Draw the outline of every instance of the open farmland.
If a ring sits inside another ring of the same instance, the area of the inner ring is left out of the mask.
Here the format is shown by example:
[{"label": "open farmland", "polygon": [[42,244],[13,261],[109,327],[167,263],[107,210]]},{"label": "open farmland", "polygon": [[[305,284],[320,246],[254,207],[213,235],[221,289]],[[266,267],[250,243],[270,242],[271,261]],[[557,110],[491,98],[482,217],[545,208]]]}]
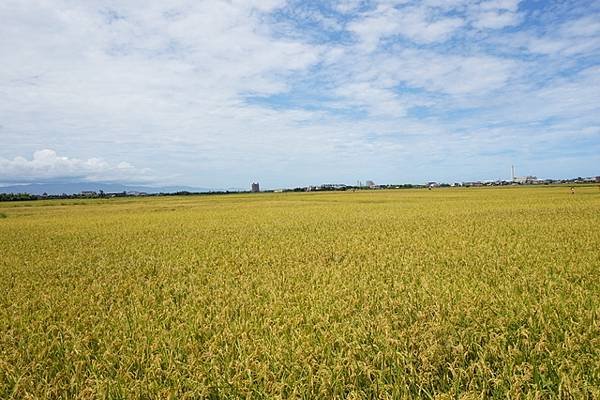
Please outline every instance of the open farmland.
[{"label": "open farmland", "polygon": [[211,196],[0,203],[0,286],[0,398],[441,398],[600,398],[600,192],[597,187],[578,187],[574,196],[567,187],[489,188]]}]

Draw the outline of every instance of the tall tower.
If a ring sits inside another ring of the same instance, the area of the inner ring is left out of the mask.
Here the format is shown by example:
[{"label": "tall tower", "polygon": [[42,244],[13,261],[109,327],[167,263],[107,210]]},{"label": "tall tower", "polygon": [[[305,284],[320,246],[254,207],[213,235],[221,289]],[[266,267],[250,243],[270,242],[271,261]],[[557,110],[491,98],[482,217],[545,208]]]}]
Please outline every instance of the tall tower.
[{"label": "tall tower", "polygon": [[511,167],[511,175],[512,181],[515,181],[515,168],[513,164]]},{"label": "tall tower", "polygon": [[251,191],[254,192],[260,192],[259,184],[258,182],[256,183],[252,183],[251,186]]}]

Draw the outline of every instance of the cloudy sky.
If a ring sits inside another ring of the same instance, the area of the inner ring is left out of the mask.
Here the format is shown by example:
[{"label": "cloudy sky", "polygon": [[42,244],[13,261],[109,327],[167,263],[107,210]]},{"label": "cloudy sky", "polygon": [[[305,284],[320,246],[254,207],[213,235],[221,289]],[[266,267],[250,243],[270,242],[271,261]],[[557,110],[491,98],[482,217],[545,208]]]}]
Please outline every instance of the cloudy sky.
[{"label": "cloudy sky", "polygon": [[512,163],[520,174],[555,177],[600,175],[600,1],[485,0],[481,1],[449,0],[398,1],[386,0],[297,1],[271,0],[186,1],[74,0],[1,0],[0,13],[0,183],[88,181],[187,185],[218,188],[247,186],[257,180],[266,188],[326,183],[348,183],[369,179],[379,183],[392,183],[509,178]]}]

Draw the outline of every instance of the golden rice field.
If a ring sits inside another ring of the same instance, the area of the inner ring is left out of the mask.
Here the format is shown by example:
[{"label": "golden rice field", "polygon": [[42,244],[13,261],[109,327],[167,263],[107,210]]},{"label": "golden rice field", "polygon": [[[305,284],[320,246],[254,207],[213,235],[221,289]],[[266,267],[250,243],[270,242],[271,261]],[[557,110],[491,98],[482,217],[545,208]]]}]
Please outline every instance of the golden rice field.
[{"label": "golden rice field", "polygon": [[472,399],[593,399],[600,399],[600,189],[581,186],[573,196],[567,187],[475,188],[328,193],[274,194],[92,200],[60,200],[0,204],[0,286],[0,399],[172,398],[177,399],[225,398]]}]

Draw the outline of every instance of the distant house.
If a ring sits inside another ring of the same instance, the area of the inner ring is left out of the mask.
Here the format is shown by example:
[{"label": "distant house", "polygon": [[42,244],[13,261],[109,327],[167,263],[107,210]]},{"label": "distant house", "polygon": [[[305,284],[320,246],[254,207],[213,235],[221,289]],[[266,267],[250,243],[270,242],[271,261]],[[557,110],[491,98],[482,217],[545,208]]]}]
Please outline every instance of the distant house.
[{"label": "distant house", "polygon": [[97,192],[95,191],[82,191],[79,193],[83,196],[96,196],[97,194]]}]

